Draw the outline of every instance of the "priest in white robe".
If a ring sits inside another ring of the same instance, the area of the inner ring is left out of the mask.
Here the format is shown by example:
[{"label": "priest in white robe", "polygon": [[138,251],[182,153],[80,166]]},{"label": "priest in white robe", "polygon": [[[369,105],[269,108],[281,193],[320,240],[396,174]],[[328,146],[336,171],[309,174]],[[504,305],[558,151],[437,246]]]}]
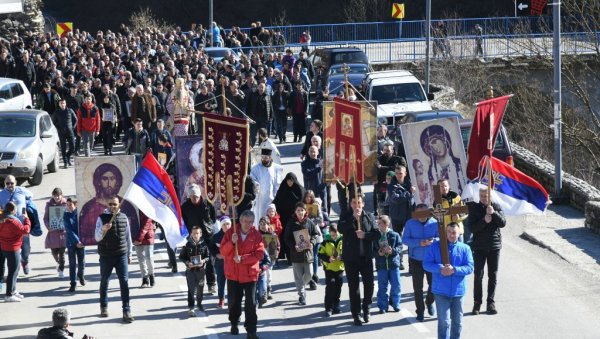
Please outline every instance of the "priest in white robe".
[{"label": "priest in white robe", "polygon": [[272,202],[276,194],[280,184],[283,179],[283,166],[273,162],[272,155],[272,150],[268,148],[263,148],[261,151],[261,162],[255,165],[251,169],[250,176],[256,185],[257,191],[257,198],[256,198],[253,210],[257,219],[265,215],[267,208]]}]

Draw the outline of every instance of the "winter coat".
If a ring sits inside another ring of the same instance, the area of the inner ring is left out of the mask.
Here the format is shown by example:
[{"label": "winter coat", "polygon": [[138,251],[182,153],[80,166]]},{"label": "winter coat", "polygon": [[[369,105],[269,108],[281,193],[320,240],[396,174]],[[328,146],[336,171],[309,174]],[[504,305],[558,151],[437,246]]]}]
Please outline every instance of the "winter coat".
[{"label": "winter coat", "polygon": [[338,229],[344,238],[343,245],[343,259],[346,265],[352,261],[359,261],[360,257],[360,243],[362,242],[364,258],[371,260],[372,258],[372,253],[373,243],[379,239],[380,234],[376,226],[373,214],[369,213],[364,210],[360,218],[360,228],[364,231],[365,235],[364,239],[359,239],[356,234],[357,226],[357,221],[350,209],[346,214],[341,217],[338,224]]},{"label": "winter coat", "polygon": [[305,228],[308,231],[309,239],[307,239],[313,246],[317,244],[317,238],[320,233],[317,226],[312,221],[306,217],[302,220],[298,220],[295,215],[289,222],[285,230],[285,242],[290,247],[291,261],[294,263],[312,263],[314,260],[312,249],[306,249],[298,252],[295,247],[296,241],[294,236],[294,232]]},{"label": "winter coat", "polygon": [[[303,186],[299,184],[297,177],[294,173],[290,172],[284,178],[281,183],[273,201],[280,216],[282,225],[284,229],[292,218],[295,210],[295,205],[302,200],[304,194],[304,190]],[[287,184],[288,179],[293,180],[293,184],[290,188]]]},{"label": "winter coat", "polygon": [[191,200],[189,199],[184,202],[181,207],[182,218],[185,224],[188,229],[188,233],[191,234],[192,227],[199,226],[202,230],[202,237],[208,241],[211,239],[213,233],[212,226],[215,222],[215,209],[211,203],[205,198],[202,197],[198,205],[193,204]]},{"label": "winter coat", "polygon": [[410,190],[410,186],[406,180],[406,177],[403,185],[399,183],[395,176],[387,187],[387,192],[388,196],[386,201],[389,207],[389,214],[393,225],[402,225],[410,218],[413,202],[413,197]]},{"label": "winter coat", "polygon": [[140,218],[140,229],[138,235],[134,235],[132,241],[135,242],[139,242],[141,246],[148,245],[153,245],[155,240],[155,236],[153,220],[147,217],[144,213],[140,212],[139,216]]},{"label": "winter coat", "polygon": [[471,248],[467,245],[458,241],[454,243],[448,243],[449,256],[450,260],[450,264],[454,267],[455,273],[445,277],[441,273],[442,264],[440,248],[440,243],[439,241],[432,244],[429,248],[423,262],[423,268],[427,271],[432,273],[432,292],[437,295],[438,294],[448,297],[456,297],[463,296],[467,293],[466,284],[466,277],[474,271],[474,263]]},{"label": "winter coat", "polygon": [[199,256],[203,260],[209,258],[209,250],[208,245],[205,239],[201,238],[199,242],[195,242],[190,236],[187,242],[180,252],[179,258],[186,266],[187,270],[200,270],[206,267],[205,263],[201,266],[189,268],[188,265],[190,263],[193,256]]},{"label": "winter coat", "polygon": [[20,249],[22,245],[23,236],[29,233],[31,227],[31,223],[29,218],[25,218],[22,223],[17,217],[13,216],[8,216],[0,225],[0,250],[8,252],[14,252]]},{"label": "winter coat", "polygon": [[322,194],[326,187],[324,180],[322,161],[319,159],[313,159],[307,156],[301,163],[301,168],[304,180],[304,186],[305,190],[312,190],[318,196],[323,196]]},{"label": "winter coat", "polygon": [[438,223],[436,219],[430,218],[423,223],[417,219],[413,218],[406,222],[402,238],[404,244],[408,246],[408,253],[410,258],[419,261],[423,261],[429,246],[423,248],[420,244],[420,240],[433,239],[436,241],[439,240]]},{"label": "winter coat", "polygon": [[84,103],[77,111],[77,133],[81,134],[83,131],[93,133],[99,133],[101,125],[101,113],[99,108],[92,103],[89,107]]},{"label": "winter coat", "polygon": [[150,137],[147,131],[143,129],[139,132],[135,132],[135,128],[131,128],[125,135],[125,153],[129,155],[136,154],[145,155],[147,151],[150,147]]},{"label": "winter coat", "polygon": [[238,255],[242,258],[240,263],[234,262],[234,256],[236,255],[235,246],[231,240],[233,233],[233,227],[226,232],[221,243],[220,249],[225,261],[224,269],[227,280],[231,280],[240,283],[257,282],[260,271],[259,263],[264,257],[264,246],[260,232],[253,227],[249,230],[245,240],[242,239],[241,230],[241,226],[238,226],[238,243],[237,241]]},{"label": "winter coat", "polygon": [[72,339],[74,338],[74,334],[66,329],[67,328],[54,326],[52,327],[40,329],[36,338],[37,339]]},{"label": "winter coat", "polygon": [[67,237],[67,241],[66,243],[67,247],[73,247],[80,243],[81,241],[79,237],[78,214],[77,208],[72,212],[65,211],[64,216],[63,214],[65,228]]},{"label": "winter coat", "polygon": [[[453,206],[459,206],[463,205],[460,195],[453,191],[449,191],[447,195],[442,196],[442,208],[447,209]],[[468,216],[467,214],[461,215],[458,215],[458,218],[457,222],[459,226],[461,235],[464,234],[463,220],[465,220]],[[445,225],[448,225],[452,220],[452,215],[448,214],[444,217]]]},{"label": "winter coat", "polygon": [[[324,239],[319,248],[318,257],[322,260],[325,271],[326,270],[337,272],[345,270],[344,263],[341,259],[342,255],[343,247],[342,235],[340,233],[335,241],[334,241],[328,233]],[[334,256],[335,253],[337,257],[341,258],[332,262],[328,262],[330,257]]]},{"label": "winter coat", "polygon": [[76,128],[77,124],[77,116],[74,111],[70,108],[66,108],[65,110],[57,109],[53,115],[52,120],[58,131],[58,132],[62,134],[72,132]]},{"label": "winter coat", "polygon": [[[373,242],[373,255],[375,258],[375,262],[377,270],[387,270],[397,268],[399,268],[400,264],[400,254],[402,250],[402,241],[400,235],[396,232],[390,229],[385,233],[380,233],[379,239]],[[385,246],[386,245],[392,248],[392,254],[379,255],[379,249]]]},{"label": "winter coat", "polygon": [[472,250],[496,250],[502,248],[502,239],[500,229],[504,227],[506,223],[506,220],[503,212],[500,206],[492,202],[492,206],[495,212],[492,215],[492,219],[490,223],[486,223],[484,219],[486,212],[486,205],[479,203],[472,203],[468,204],[469,210],[469,215],[467,219],[467,223],[470,229],[473,234],[471,246]]}]

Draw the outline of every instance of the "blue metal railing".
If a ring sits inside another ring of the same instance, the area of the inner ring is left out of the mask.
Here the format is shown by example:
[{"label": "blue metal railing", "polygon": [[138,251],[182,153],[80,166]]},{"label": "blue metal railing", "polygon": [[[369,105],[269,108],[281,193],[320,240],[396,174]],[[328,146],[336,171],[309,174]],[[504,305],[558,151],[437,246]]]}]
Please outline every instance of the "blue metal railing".
[{"label": "blue metal railing", "polygon": [[[425,37],[426,23],[423,19],[415,21],[374,22],[286,26],[269,26],[264,28],[271,30],[280,30],[288,43],[297,43],[304,31],[309,31],[312,39],[312,43],[356,41],[406,39],[416,39]],[[432,26],[436,27],[438,23],[443,22],[448,32],[449,37],[463,36],[473,34],[475,25],[479,24],[483,29],[484,34],[503,34],[507,35],[518,34],[541,34],[551,31],[552,23],[552,18],[544,16],[534,16],[532,17],[510,17],[488,18],[456,19],[432,20]],[[576,24],[563,19],[562,32],[576,32],[582,30],[581,21]],[[241,28],[245,32],[249,34],[250,28]]]},{"label": "blue metal railing", "polygon": [[[475,56],[476,35],[452,36],[446,39],[432,39],[430,55],[435,59],[513,58],[515,57],[552,56],[552,33],[539,33],[535,34],[515,34],[509,35],[499,34],[482,36],[483,56]],[[426,53],[426,43],[424,37],[415,39],[393,39],[327,42],[311,43],[310,49],[325,47],[346,47],[351,46],[361,48],[367,55],[371,63],[387,63],[419,61],[425,59]],[[575,33],[562,33],[562,39],[561,50],[563,54],[600,54],[600,33],[573,32]],[[274,46],[262,47],[270,51],[282,51],[286,48],[292,49],[295,53],[300,52],[301,44],[290,44],[285,46]],[[247,54],[250,50],[256,50],[261,47],[240,48],[239,50]],[[447,56],[439,50],[441,45],[450,51]]]}]

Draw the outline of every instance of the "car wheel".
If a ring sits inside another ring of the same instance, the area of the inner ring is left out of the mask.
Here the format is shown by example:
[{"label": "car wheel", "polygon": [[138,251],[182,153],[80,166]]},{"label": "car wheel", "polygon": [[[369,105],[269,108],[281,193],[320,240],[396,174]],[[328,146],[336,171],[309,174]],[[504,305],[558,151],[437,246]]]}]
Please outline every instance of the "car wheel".
[{"label": "car wheel", "polygon": [[54,173],[58,171],[59,166],[60,156],[59,146],[57,144],[56,148],[54,158],[52,162],[47,166],[48,170],[50,173]]},{"label": "car wheel", "polygon": [[36,165],[36,169],[33,175],[28,181],[30,185],[34,186],[39,185],[42,183],[43,173],[43,165],[42,158],[38,157]]}]

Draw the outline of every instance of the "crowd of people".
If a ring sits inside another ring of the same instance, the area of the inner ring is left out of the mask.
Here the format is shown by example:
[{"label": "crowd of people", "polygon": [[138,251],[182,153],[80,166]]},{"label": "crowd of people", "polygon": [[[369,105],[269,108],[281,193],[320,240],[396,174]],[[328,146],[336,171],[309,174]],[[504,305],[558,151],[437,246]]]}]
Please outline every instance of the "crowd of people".
[{"label": "crowd of people", "polygon": [[[253,119],[250,135],[251,155],[244,203],[237,207],[237,221],[221,213],[207,199],[200,185],[186,186],[188,198],[182,202],[181,211],[190,236],[178,252],[169,247],[169,265],[174,273],[178,270],[177,258],[185,265],[188,288],[187,308],[190,318],[203,310],[204,289],[218,297],[218,308],[228,308],[231,334],[238,334],[244,300],[244,324],[249,338],[256,338],[257,310],[276,297],[272,276],[291,265],[299,305],[316,302],[306,293],[325,283],[324,317],[343,312],[339,302],[346,275],[352,320],[357,327],[369,321],[376,272],[378,313],[399,312],[402,304],[400,270],[405,270],[402,246],[408,246],[408,267],[412,276],[418,322],[438,313],[439,338],[460,337],[467,274],[475,273],[475,298],[472,313],[479,314],[483,299],[482,286],[484,267],[488,265],[487,313],[496,314],[494,295],[501,242],[500,229],[506,224],[502,211],[483,190],[478,203],[469,203],[469,215],[448,215],[445,222],[451,263],[442,263],[437,222],[433,217],[411,218],[411,211],[426,211],[432,206],[414,206],[413,195],[420,191],[410,183],[405,159],[398,155],[384,125],[378,127],[378,158],[373,211],[367,211],[360,187],[338,181],[339,220],[332,219],[331,184],[324,180],[322,116],[319,106],[311,113],[310,129],[306,131],[310,86],[318,76],[303,50],[296,59],[292,51],[270,51],[265,45],[282,45],[279,32],[269,32],[256,23],[249,35],[235,28],[226,33],[213,24],[213,45],[245,46],[249,38],[255,48],[238,59],[231,53],[218,62],[204,53],[203,48],[211,44],[201,27],[190,32],[146,30],[132,33],[125,25],[117,32],[99,31],[94,35],[80,30],[61,38],[49,34],[11,37],[10,43],[0,42],[0,75],[21,79],[36,97],[36,107],[48,111],[60,134],[64,167],[71,166],[72,155],[90,156],[95,143],[102,142],[105,155],[111,155],[116,140],[123,138],[124,152],[142,157],[149,151],[168,154],[161,164],[169,169],[173,139],[183,135],[201,133],[203,112]],[[15,177],[7,176],[0,197],[4,218],[0,226],[0,276],[6,302],[20,302],[24,297],[16,288],[19,269],[29,275],[29,235],[41,234],[41,223],[47,228],[46,245],[56,261],[58,277],[63,277],[68,255],[70,292],[76,293],[77,283],[85,285],[85,247],[80,239],[76,197],[65,198],[60,187],[53,190],[42,221],[38,220],[31,192],[17,185]],[[152,288],[155,284],[153,248],[160,226],[140,212],[138,233],[131,232],[131,221],[120,209],[122,202],[116,195],[95,219],[95,239],[100,260],[100,317],[108,317],[107,285],[114,268],[119,280],[124,323],[133,323],[129,294],[128,268],[135,250],[142,275],[141,288]],[[294,142],[304,143],[301,156],[302,180],[293,171],[285,174],[274,139],[285,144],[288,118],[292,117]],[[439,180],[446,206],[463,204],[444,178]],[[62,221],[56,224],[48,217],[51,207],[64,206]],[[8,277],[4,280],[5,261],[8,267]],[[424,298],[424,278],[429,284]],[[54,326],[64,326],[63,319]]]}]

